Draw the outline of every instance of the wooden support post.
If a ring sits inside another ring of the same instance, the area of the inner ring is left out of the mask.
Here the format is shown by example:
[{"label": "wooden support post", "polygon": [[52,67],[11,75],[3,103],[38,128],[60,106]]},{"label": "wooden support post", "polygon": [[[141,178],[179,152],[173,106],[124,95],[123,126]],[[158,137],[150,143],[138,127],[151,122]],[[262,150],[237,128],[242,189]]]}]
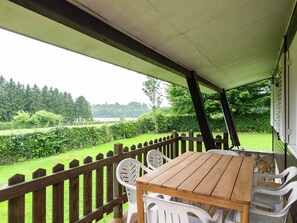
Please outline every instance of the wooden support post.
[{"label": "wooden support post", "polygon": [[230,140],[231,138],[232,145],[237,147],[241,145],[240,144],[237,133],[235,127],[234,123],[230,109],[227,99],[225,90],[224,89],[222,93],[220,93],[221,99],[221,103],[224,116],[226,124],[226,126],[230,135]]},{"label": "wooden support post", "polygon": [[[122,185],[117,181],[116,174],[116,169],[118,165],[118,163],[114,163],[114,171],[113,175],[114,181],[113,179],[114,184],[113,191],[114,198],[120,197],[121,199],[122,197]],[[119,204],[113,208],[114,216],[114,218],[122,218],[123,212],[123,210],[122,199]],[[114,146],[114,156],[118,156],[122,155],[123,151],[123,144],[119,143],[116,143]]]},{"label": "wooden support post", "polygon": [[215,145],[213,137],[208,121],[205,111],[204,105],[200,89],[198,82],[198,78],[196,74],[192,72],[190,77],[187,77],[187,81],[191,96],[197,118],[203,138],[206,150],[212,149],[215,148]]}]

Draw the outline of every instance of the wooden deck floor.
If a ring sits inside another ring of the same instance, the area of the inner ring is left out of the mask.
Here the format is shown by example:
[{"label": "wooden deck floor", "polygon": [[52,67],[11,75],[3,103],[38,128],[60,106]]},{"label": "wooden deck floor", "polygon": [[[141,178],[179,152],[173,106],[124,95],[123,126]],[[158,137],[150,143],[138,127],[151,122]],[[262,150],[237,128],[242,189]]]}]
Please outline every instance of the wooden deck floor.
[{"label": "wooden deck floor", "polygon": [[[127,210],[125,213],[124,211],[123,218],[115,218],[111,221],[109,222],[112,223],[126,223],[127,221]],[[137,214],[134,214],[132,218],[132,222],[130,223],[137,223]]]}]

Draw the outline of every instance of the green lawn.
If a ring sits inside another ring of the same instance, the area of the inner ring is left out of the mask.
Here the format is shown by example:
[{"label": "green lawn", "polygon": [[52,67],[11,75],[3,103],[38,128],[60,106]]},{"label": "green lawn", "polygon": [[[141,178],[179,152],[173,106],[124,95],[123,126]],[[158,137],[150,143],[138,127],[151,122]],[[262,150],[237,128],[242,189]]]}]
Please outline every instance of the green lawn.
[{"label": "green lawn", "polygon": [[[67,169],[69,164],[73,159],[79,160],[81,165],[83,163],[83,159],[87,156],[91,156],[94,159],[97,154],[100,153],[106,154],[109,150],[113,150],[113,146],[117,141],[113,141],[111,142],[90,148],[78,150],[70,151],[66,153],[55,155],[50,157],[35,159],[10,165],[0,166],[0,184],[6,184],[8,179],[16,173],[23,174],[26,176],[26,180],[32,179],[32,173],[39,168],[43,168],[46,169],[48,175],[52,172],[52,167],[59,163],[64,164]],[[247,149],[258,150],[271,150],[271,134],[257,133],[239,133],[239,138],[241,142],[242,147]],[[118,140],[126,146],[136,145],[143,142],[152,140],[169,135],[169,133],[165,134],[146,134],[129,139]],[[0,222],[7,222],[7,202],[2,202],[0,205]],[[31,217],[31,193],[26,196],[26,222],[31,222],[30,215]],[[65,182],[65,222],[68,222],[68,206],[68,182]],[[51,219],[50,213],[51,207],[51,188],[49,188],[47,195],[47,215],[48,223]],[[111,217],[111,215],[102,222],[107,222]],[[82,205],[80,205],[81,210],[80,213],[82,213]],[[80,190],[81,193],[83,190]]]}]

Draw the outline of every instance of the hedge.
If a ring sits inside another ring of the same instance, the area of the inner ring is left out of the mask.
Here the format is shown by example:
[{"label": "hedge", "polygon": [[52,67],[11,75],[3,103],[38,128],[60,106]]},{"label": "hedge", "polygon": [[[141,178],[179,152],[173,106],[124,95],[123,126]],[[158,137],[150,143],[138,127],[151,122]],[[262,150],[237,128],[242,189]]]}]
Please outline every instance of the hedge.
[{"label": "hedge", "polygon": [[[146,133],[154,130],[154,125],[152,117],[149,115],[144,115],[136,121],[122,121],[118,123],[107,126],[106,125],[98,127],[75,127],[71,128],[67,127],[62,127],[54,128],[48,131],[30,133],[22,135],[0,136],[0,165],[26,160],[38,157],[44,157],[63,152],[75,149],[87,148],[105,143],[115,139],[128,138],[134,137],[139,134]],[[161,133],[171,132],[174,129],[178,131],[187,131],[191,129],[195,131],[199,131],[199,127],[195,116],[182,116],[158,114],[157,119],[159,131]],[[271,128],[269,124],[269,115],[252,115],[248,116],[234,117],[236,129],[241,132],[270,132]],[[226,131],[224,120],[222,119],[211,119],[210,124],[213,131],[224,132]]]},{"label": "hedge", "polygon": [[[157,116],[158,130],[160,133],[164,133],[172,131],[174,129],[178,131],[187,131],[191,129],[195,131],[200,131],[200,129],[197,121],[196,116],[178,115],[168,115],[158,114]],[[236,128],[238,132],[271,132],[270,119],[269,114],[249,114],[251,115],[234,116],[234,121]],[[138,125],[140,129],[140,132],[146,132],[154,130],[154,125],[152,117],[150,115],[146,115],[141,117],[138,121]],[[213,119],[209,118],[209,123],[213,131],[220,132],[226,132],[226,127],[225,122],[223,118],[219,118]]]}]

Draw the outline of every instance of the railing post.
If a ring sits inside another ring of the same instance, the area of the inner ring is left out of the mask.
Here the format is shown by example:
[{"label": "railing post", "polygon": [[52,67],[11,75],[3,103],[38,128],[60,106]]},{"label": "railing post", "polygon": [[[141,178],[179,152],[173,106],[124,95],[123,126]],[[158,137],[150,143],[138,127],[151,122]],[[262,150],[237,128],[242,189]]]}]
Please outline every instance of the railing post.
[{"label": "railing post", "polygon": [[228,134],[229,133],[225,132],[223,134],[224,143],[223,144],[223,149],[225,150],[229,150],[229,141]]},{"label": "railing post", "polygon": [[[113,175],[114,181],[113,179],[114,185],[113,190],[114,198],[120,198],[120,202],[113,208],[114,216],[114,218],[121,218],[122,216],[123,211],[122,198],[122,185],[117,181],[116,174],[116,169],[118,165],[118,163],[117,161],[114,165]],[[121,156],[123,153],[123,144],[120,143],[116,143],[114,146],[114,155],[117,156]]]},{"label": "railing post", "polygon": [[173,143],[173,149],[172,147],[173,151],[173,158],[177,157],[178,155],[179,157],[179,151],[178,142],[179,144],[178,139],[178,135],[176,130],[173,130],[172,133],[173,139],[175,139],[175,141]]}]

